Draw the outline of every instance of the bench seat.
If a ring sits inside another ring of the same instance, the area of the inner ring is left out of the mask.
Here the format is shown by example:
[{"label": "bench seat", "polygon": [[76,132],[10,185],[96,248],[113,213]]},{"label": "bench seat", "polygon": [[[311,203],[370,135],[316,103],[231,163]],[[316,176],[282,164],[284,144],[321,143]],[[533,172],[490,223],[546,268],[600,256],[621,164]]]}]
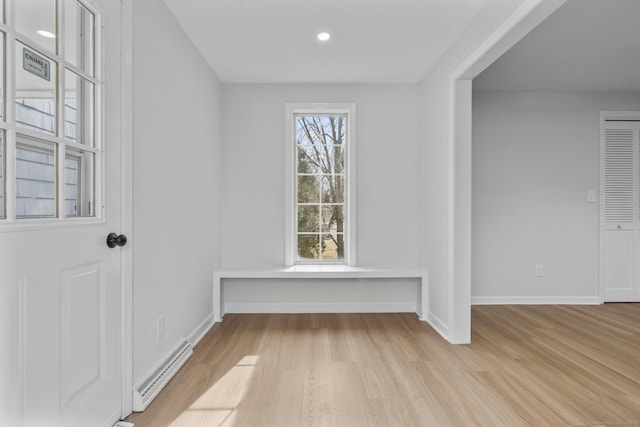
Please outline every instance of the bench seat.
[{"label": "bench seat", "polygon": [[425,317],[428,306],[428,273],[426,269],[400,268],[368,268],[339,265],[297,265],[297,266],[278,268],[261,268],[257,269],[247,268],[225,269],[215,270],[213,274],[213,296],[214,322],[221,322],[224,314],[223,305],[221,298],[221,290],[224,279],[388,279],[397,279],[414,278],[419,280],[419,294],[417,304],[417,313],[421,320],[426,321]]}]

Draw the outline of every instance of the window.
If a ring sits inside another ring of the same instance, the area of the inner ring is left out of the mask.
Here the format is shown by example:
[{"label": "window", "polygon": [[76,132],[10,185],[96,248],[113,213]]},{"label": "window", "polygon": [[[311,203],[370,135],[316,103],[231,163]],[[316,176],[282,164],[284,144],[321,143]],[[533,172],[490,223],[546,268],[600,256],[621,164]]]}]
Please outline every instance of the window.
[{"label": "window", "polygon": [[[0,0],[0,10],[4,10],[3,3],[14,13],[0,16],[0,76],[0,118],[0,222],[5,224],[32,218],[59,221],[69,218],[97,218],[101,216],[101,196],[98,170],[102,161],[102,151],[99,128],[101,90],[97,28],[100,28],[100,14],[85,0]],[[4,22],[13,16],[14,22]]]},{"label": "window", "polygon": [[288,137],[287,142],[288,198],[290,205],[287,209],[288,234],[287,239],[287,264],[337,263],[355,265],[355,187],[353,178],[355,174],[355,104],[287,104]]}]

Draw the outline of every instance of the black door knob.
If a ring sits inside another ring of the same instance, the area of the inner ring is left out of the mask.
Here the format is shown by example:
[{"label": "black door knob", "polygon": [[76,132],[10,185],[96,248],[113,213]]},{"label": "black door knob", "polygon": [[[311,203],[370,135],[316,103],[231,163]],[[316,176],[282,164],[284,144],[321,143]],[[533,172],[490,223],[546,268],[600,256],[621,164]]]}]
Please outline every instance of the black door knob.
[{"label": "black door knob", "polygon": [[111,248],[115,248],[116,246],[120,246],[120,247],[124,246],[127,242],[127,238],[124,234],[118,235],[115,233],[110,233],[107,237],[106,242],[108,247]]}]

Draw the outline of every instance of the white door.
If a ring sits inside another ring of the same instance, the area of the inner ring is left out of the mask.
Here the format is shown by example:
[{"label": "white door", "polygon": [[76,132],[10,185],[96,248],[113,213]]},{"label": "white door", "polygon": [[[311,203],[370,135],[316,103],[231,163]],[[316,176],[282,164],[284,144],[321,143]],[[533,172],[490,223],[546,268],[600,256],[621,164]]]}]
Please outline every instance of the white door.
[{"label": "white door", "polygon": [[601,156],[601,181],[602,185],[601,212],[601,279],[603,283],[605,302],[629,302],[640,301],[640,121],[621,121],[605,120]]},{"label": "white door", "polygon": [[106,243],[108,233],[122,233],[121,95],[121,0],[5,0],[0,27],[4,41],[4,104],[1,108],[0,229],[0,426],[110,426],[120,418],[122,402],[122,319],[121,260],[130,246],[109,248]]}]

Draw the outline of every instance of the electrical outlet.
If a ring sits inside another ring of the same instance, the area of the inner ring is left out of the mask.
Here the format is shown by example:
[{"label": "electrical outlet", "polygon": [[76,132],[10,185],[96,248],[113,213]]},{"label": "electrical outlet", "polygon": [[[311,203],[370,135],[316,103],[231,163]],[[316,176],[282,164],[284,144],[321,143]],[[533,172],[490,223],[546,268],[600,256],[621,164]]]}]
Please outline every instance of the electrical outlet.
[{"label": "electrical outlet", "polygon": [[543,264],[536,264],[535,269],[535,275],[536,277],[540,277],[544,276],[544,268]]},{"label": "electrical outlet", "polygon": [[157,319],[157,339],[161,339],[165,334],[165,318],[166,317],[162,316]]}]

